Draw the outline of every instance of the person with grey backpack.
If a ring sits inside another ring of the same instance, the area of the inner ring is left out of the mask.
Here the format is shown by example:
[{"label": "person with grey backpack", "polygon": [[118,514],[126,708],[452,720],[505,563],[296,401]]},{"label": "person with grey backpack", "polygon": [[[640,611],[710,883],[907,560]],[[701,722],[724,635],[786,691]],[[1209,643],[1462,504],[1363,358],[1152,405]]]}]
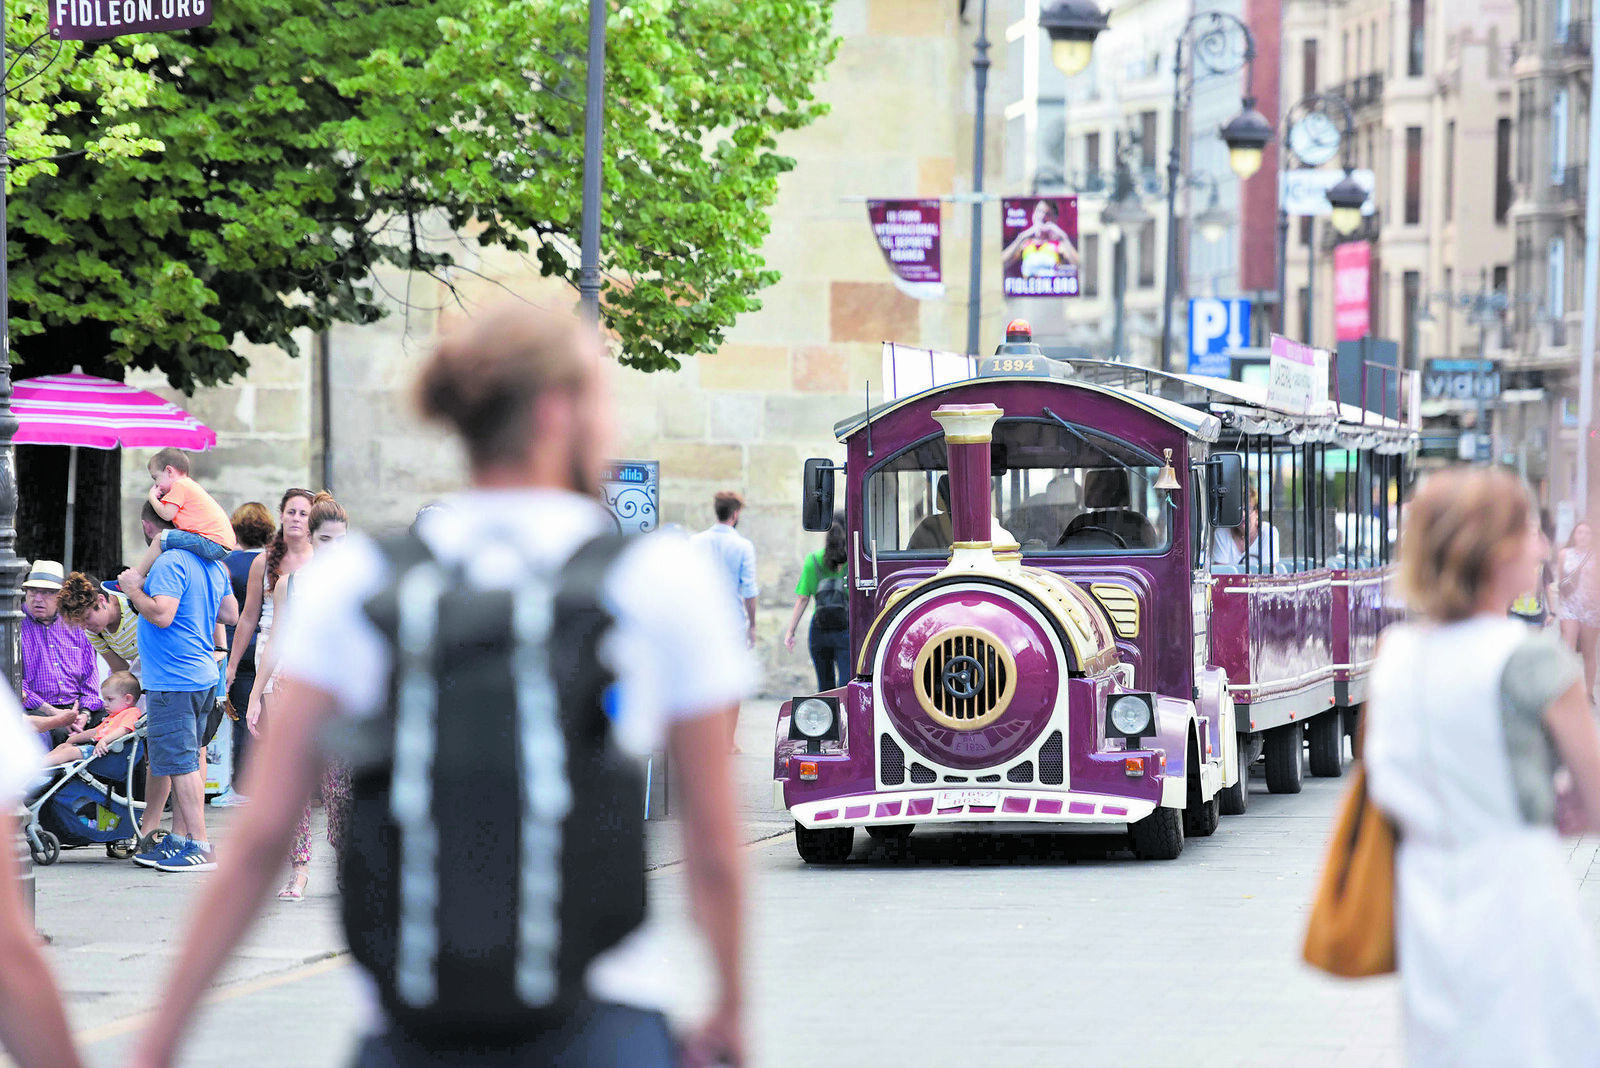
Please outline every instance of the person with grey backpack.
[{"label": "person with grey backpack", "polygon": [[[324,762],[335,758],[350,768],[350,801],[341,854],[344,929],[353,958],[380,1009],[353,1062],[364,1068],[555,1065],[649,1067],[743,1063],[741,957],[742,873],[725,725],[731,709],[754,688],[756,668],[730,612],[727,579],[682,537],[621,537],[597,496],[611,428],[602,344],[591,326],[517,302],[489,309],[445,336],[419,372],[417,407],[462,440],[472,485],[390,538],[351,537],[309,564],[281,635],[281,691],[247,785],[252,802],[229,842],[232,861],[211,884],[132,1063],[143,1068],[172,1064],[183,1029],[277,877],[305,801]],[[643,815],[645,757],[669,747],[682,814],[690,900],[715,965],[716,995],[707,1021],[680,1042],[669,1030],[660,1000],[675,978],[648,924]]]},{"label": "person with grey backpack", "polygon": [[840,512],[835,514],[823,548],[806,556],[796,588],[797,597],[792,617],[783,639],[786,649],[794,649],[797,628],[808,604],[814,602],[809,638],[809,648],[817,678],[818,693],[845,685],[851,679],[848,603],[849,590],[847,567],[848,560],[845,515]]}]

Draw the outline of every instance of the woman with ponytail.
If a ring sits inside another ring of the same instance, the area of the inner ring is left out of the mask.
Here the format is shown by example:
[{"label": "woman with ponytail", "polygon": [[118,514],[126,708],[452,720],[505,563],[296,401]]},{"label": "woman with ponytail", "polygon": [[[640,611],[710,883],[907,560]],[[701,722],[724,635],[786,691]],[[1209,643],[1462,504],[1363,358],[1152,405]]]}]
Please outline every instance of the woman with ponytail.
[{"label": "woman with ponytail", "polygon": [[[324,492],[313,497],[306,519],[307,542],[313,554],[345,540],[348,533],[348,515],[331,494]],[[330,761],[325,768],[321,790],[327,817],[327,835],[336,853],[341,846],[344,816],[349,796],[349,770]],[[290,856],[292,870],[288,881],[277,895],[281,901],[302,901],[307,882],[311,851],[310,830],[311,808],[308,802],[303,810]],[[279,683],[279,662],[277,644],[269,637],[258,674],[257,693],[252,694],[247,722],[252,733],[259,733],[259,722],[264,703],[270,713],[270,698]],[[281,627],[284,619],[293,614],[301,592],[296,590],[296,576],[290,573],[272,587],[273,617]]]},{"label": "woman with ponytail", "polygon": [[817,677],[818,693],[847,684],[850,678],[848,620],[847,540],[844,512],[836,513],[826,537],[824,548],[806,557],[796,590],[797,598],[791,620],[784,637],[785,648],[794,649],[797,628],[809,601],[816,600],[809,633],[809,649]]},{"label": "woman with ponytail", "polygon": [[281,499],[278,527],[266,550],[256,555],[249,568],[246,593],[231,649],[226,678],[230,692],[247,650],[253,650],[256,667],[260,664],[271,632],[273,617],[272,592],[280,576],[291,574],[310,561],[312,554],[307,525],[315,494],[307,489],[289,488]]}]

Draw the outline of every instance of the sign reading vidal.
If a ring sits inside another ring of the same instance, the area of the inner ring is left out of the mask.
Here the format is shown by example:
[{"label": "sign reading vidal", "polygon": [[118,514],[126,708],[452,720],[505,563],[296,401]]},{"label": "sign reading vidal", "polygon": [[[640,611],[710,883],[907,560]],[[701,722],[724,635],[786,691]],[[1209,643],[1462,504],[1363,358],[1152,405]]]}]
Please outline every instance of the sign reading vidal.
[{"label": "sign reading vidal", "polygon": [[1007,297],[1052,297],[1079,296],[1077,196],[1056,197],[1005,198],[1002,202],[1003,294]]},{"label": "sign reading vidal", "polygon": [[941,271],[940,241],[941,237],[941,202],[936,199],[919,200],[869,200],[869,216],[874,234],[895,277],[896,285],[910,296],[920,299],[942,299],[944,292]]},{"label": "sign reading vidal", "polygon": [[51,37],[64,40],[99,40],[132,34],[190,29],[209,25],[214,18],[214,0],[47,0]]}]

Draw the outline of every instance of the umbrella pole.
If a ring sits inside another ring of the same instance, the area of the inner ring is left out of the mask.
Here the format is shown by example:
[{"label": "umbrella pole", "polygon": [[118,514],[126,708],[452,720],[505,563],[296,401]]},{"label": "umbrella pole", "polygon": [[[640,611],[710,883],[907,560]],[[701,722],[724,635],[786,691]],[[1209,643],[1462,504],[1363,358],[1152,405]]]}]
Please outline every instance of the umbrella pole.
[{"label": "umbrella pole", "polygon": [[73,570],[75,509],[78,457],[78,448],[72,445],[69,449],[66,501],[66,524],[63,554],[63,566],[65,574]]}]

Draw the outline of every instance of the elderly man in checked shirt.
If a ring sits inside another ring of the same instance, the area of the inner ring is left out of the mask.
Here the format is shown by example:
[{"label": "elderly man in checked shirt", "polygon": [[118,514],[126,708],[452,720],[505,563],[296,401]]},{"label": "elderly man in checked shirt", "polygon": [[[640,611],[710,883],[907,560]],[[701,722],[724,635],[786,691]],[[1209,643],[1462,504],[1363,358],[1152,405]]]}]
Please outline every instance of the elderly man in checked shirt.
[{"label": "elderly man in checked shirt", "polygon": [[23,707],[40,733],[68,729],[82,712],[92,717],[104,709],[98,687],[98,665],[96,656],[83,631],[67,623],[58,613],[58,600],[64,577],[61,563],[41,560],[34,562],[23,585],[24,613],[19,634],[23,664]]}]

